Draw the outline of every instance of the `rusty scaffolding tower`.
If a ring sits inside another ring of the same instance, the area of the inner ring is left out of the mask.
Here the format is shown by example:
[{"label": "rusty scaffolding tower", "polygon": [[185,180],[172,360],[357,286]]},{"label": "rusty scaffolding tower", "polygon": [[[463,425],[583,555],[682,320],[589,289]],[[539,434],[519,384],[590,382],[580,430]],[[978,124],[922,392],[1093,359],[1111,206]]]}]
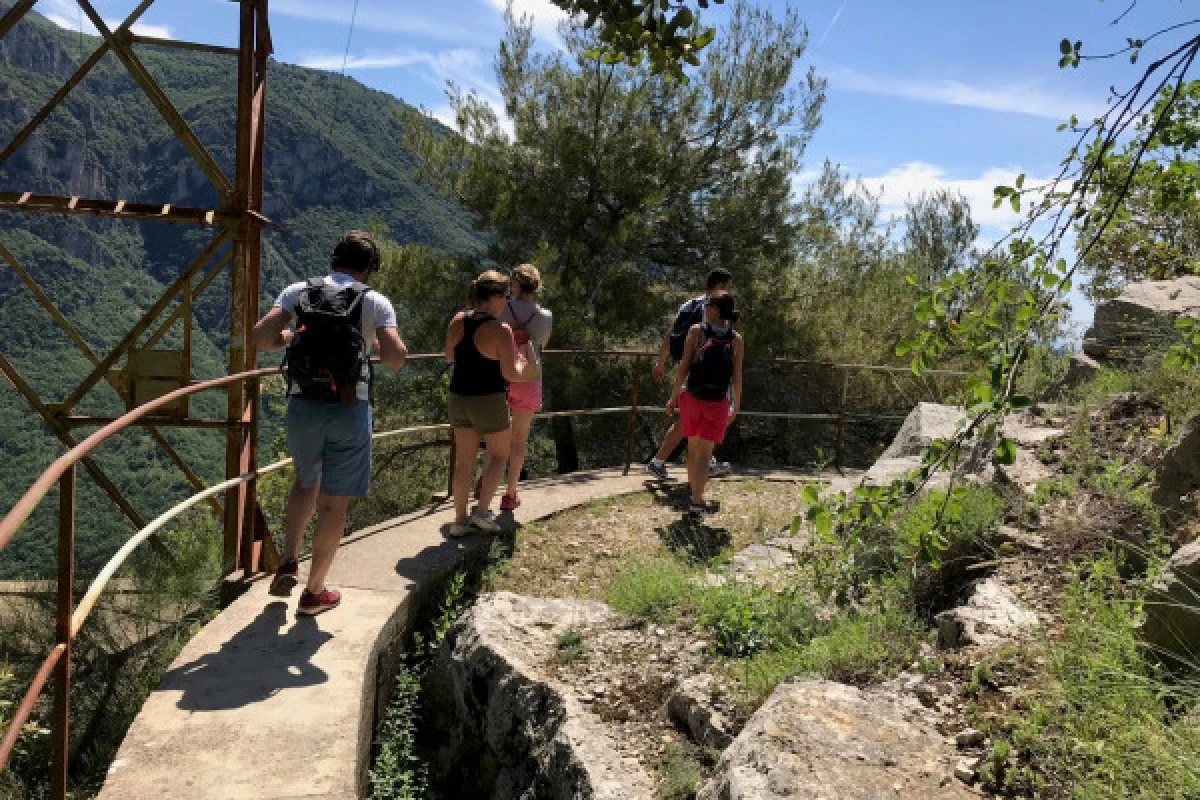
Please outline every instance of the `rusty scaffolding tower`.
[{"label": "rusty scaffolding tower", "polygon": [[[142,0],[115,30],[97,12],[91,0],[75,0],[101,36],[100,44],[0,152],[0,166],[13,156],[105,56],[111,53],[124,67],[219,194],[216,208],[178,207],[165,197],[161,203],[128,202],[122,199],[37,194],[18,187],[0,193],[0,210],[40,214],[70,215],[197,226],[213,232],[209,241],[108,353],[97,353],[39,285],[36,264],[21,264],[0,238],[0,262],[11,268],[39,304],[93,366],[87,375],[64,399],[44,399],[7,358],[0,354],[0,370],[52,433],[69,449],[78,443],[73,430],[111,421],[77,412],[80,402],[103,381],[113,388],[130,409],[192,382],[192,308],[196,300],[226,269],[230,269],[228,374],[254,369],[257,357],[249,334],[259,314],[261,231],[271,224],[263,215],[263,157],[268,60],[272,52],[267,0],[230,0],[240,5],[239,46],[234,48],[137,35],[132,28],[157,0]],[[235,172],[231,179],[221,168],[137,54],[139,44],[229,55],[237,70]],[[143,423],[147,432],[196,489],[205,489],[204,480],[160,431],[166,427],[217,428],[226,430],[225,478],[254,473],[257,464],[258,382],[230,383],[225,418],[206,419],[195,416],[186,401],[170,406]],[[273,568],[276,556],[251,480],[227,491],[223,504],[214,500],[224,525],[223,562],[226,575],[240,566],[249,573],[256,569],[254,539],[262,540],[264,565]],[[136,529],[144,527],[146,520],[97,463],[88,458],[83,465],[99,487]],[[0,40],[33,8],[37,0],[17,0],[0,19]],[[182,330],[182,349],[163,349],[159,341],[178,324]]]}]

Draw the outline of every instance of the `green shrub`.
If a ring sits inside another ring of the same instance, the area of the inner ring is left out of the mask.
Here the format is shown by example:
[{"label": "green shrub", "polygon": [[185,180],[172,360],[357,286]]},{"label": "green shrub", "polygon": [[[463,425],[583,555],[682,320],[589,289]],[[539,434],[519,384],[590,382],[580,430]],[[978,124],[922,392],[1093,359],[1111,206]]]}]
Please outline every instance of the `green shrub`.
[{"label": "green shrub", "polygon": [[606,601],[616,610],[641,618],[657,621],[665,621],[675,618],[683,606],[687,604],[696,589],[693,583],[693,571],[675,559],[667,556],[662,556],[635,562],[619,571],[606,590]]},{"label": "green shrub", "polygon": [[697,600],[700,620],[712,633],[715,653],[732,658],[746,658],[764,650],[790,646],[811,636],[815,618],[808,604],[793,593],[778,593],[752,584],[736,583],[697,592]]},{"label": "green shrub", "polygon": [[396,675],[395,692],[387,711],[379,735],[379,750],[369,776],[371,800],[419,800],[427,795],[427,770],[416,749],[417,726],[420,713],[420,683],[416,673],[405,664],[401,664]]},{"label": "green shrub", "polygon": [[669,744],[666,749],[659,771],[658,797],[664,800],[687,800],[694,796],[705,776],[704,768],[682,748],[674,744]]},{"label": "green shrub", "polygon": [[573,626],[556,637],[556,651],[558,660],[565,664],[569,664],[583,657],[587,650],[582,633]]}]

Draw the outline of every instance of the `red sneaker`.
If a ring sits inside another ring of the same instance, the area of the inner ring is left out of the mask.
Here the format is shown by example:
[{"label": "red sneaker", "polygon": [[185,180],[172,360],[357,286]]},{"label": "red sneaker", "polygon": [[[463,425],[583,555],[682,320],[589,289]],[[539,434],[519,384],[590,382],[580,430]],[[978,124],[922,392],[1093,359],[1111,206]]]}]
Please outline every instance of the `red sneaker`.
[{"label": "red sneaker", "polygon": [[292,591],[298,582],[298,563],[296,559],[285,559],[279,566],[272,580],[268,591],[271,596],[290,597]]},{"label": "red sneaker", "polygon": [[514,493],[510,495],[508,494],[503,495],[500,504],[500,509],[503,511],[511,511],[516,509],[522,504],[518,493]]},{"label": "red sneaker", "polygon": [[315,594],[305,589],[300,598],[296,614],[312,616],[337,607],[341,600],[341,594],[338,590],[327,587]]}]

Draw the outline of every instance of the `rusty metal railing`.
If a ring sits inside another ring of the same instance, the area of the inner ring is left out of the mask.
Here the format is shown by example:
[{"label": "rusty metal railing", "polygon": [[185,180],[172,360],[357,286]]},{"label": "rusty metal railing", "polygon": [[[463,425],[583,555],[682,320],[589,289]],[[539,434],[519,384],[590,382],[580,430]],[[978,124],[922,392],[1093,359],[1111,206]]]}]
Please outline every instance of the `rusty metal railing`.
[{"label": "rusty metal railing", "polygon": [[[192,384],[159,397],[106,424],[54,461],[36,480],[0,521],[0,548],[1,552],[53,487],[60,488],[55,643],[35,673],[0,742],[0,770],[5,768],[23,729],[51,676],[56,680],[52,715],[52,797],[65,799],[67,782],[72,644],[108,584],[132,553],[171,521],[193,507],[235,487],[256,482],[258,478],[292,464],[288,458],[206,488],[164,512],[135,533],[105,564],[76,606],[74,599],[74,559],[76,524],[76,466],[115,435],[184,397],[227,387],[240,382],[255,382],[279,372],[274,367],[257,369]],[[629,429],[625,468],[628,473],[634,459],[636,431],[640,414],[665,412],[664,407],[639,404],[642,361],[658,356],[656,351],[626,350],[545,350],[548,357],[615,357],[632,359],[630,405],[544,412],[535,416],[539,419],[629,414]],[[834,363],[788,359],[766,359],[758,363],[784,365],[806,365],[841,370],[846,374],[837,411],[828,413],[800,413],[769,411],[739,411],[739,417],[820,421],[837,425],[839,453],[848,416],[845,407],[850,372],[858,370],[892,373],[909,371],[902,367]],[[448,424],[427,424],[374,433],[375,440],[450,429]],[[442,354],[410,354],[408,362],[437,361]],[[936,374],[963,377],[966,373],[936,370]]]}]

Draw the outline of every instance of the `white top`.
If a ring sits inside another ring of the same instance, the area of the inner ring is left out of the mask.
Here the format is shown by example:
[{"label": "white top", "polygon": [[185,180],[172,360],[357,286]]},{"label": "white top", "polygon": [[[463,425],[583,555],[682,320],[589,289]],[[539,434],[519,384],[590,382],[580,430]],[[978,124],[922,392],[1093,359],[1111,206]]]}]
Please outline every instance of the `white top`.
[{"label": "white top", "polygon": [[540,351],[551,332],[552,326],[552,313],[548,310],[534,302],[528,300],[513,298],[507,302],[499,317],[500,321],[509,324],[515,331],[519,325],[523,325],[535,347]]},{"label": "white top", "polygon": [[[377,348],[377,329],[389,327],[397,327],[397,317],[392,304],[386,297],[377,291],[370,289],[363,295],[362,302],[361,331],[369,353]],[[294,309],[303,293],[308,287],[308,281],[301,281],[290,285],[283,290],[273,304],[294,316]],[[344,272],[334,272],[323,279],[330,285],[343,285],[353,283],[357,280]],[[369,386],[364,378],[357,386],[357,395],[360,400],[369,400]],[[299,386],[293,386],[291,394],[299,394]]]}]

